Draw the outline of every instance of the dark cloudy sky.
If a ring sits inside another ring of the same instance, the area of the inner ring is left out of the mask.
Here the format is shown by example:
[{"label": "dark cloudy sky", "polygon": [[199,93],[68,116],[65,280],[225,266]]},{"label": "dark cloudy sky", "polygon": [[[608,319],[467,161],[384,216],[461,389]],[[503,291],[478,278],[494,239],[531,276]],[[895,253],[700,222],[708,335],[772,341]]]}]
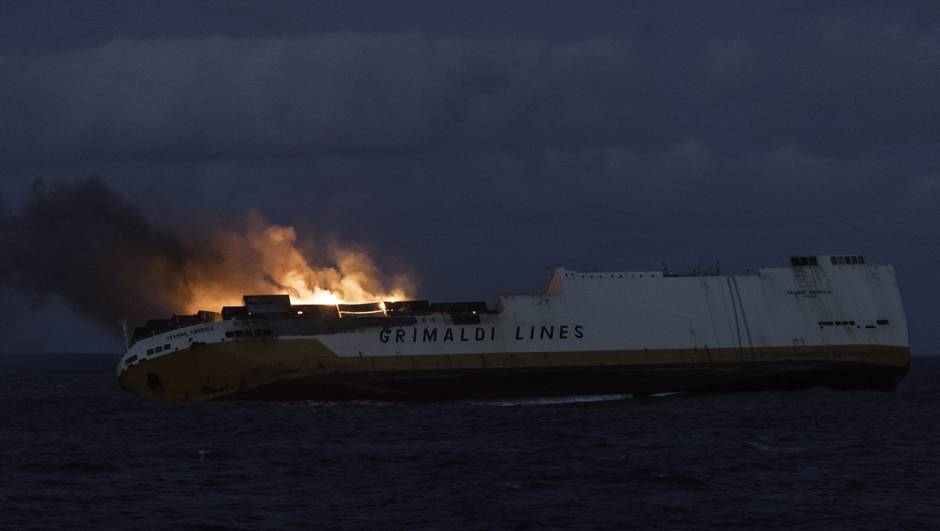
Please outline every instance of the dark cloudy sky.
[{"label": "dark cloudy sky", "polygon": [[[36,176],[52,181],[99,174],[159,225],[212,224],[256,208],[273,221],[365,245],[384,258],[416,270],[423,295],[437,298],[474,297],[540,287],[552,265],[589,269],[688,268],[720,261],[724,271],[782,263],[790,254],[857,253],[896,265],[907,304],[915,353],[940,353],[936,305],[940,289],[940,2],[549,2],[329,1],[35,1],[0,1],[0,200],[7,211],[17,211]],[[115,342],[55,299],[39,299],[4,288],[4,303],[24,308],[3,321],[7,350],[113,349]],[[36,316],[55,319],[55,333],[32,325]]]}]

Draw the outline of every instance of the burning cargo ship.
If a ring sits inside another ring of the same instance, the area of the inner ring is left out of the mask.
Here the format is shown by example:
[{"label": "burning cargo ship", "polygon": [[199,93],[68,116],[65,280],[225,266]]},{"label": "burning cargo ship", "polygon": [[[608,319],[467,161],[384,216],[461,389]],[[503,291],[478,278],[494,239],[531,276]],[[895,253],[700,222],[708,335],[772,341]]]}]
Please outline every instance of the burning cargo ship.
[{"label": "burning cargo ship", "polygon": [[860,256],[805,256],[792,258],[789,265],[741,275],[673,275],[662,272],[578,272],[557,268],[542,294],[501,296],[493,307],[483,302],[434,303],[420,300],[359,304],[293,305],[288,295],[244,296],[244,305],[149,323],[135,331],[116,370],[121,387],[145,397],[176,402],[222,399],[293,400],[379,399],[384,400],[432,400],[584,394],[640,394],[827,387],[892,390],[910,369],[910,350],[906,319],[893,267],[869,264]]}]

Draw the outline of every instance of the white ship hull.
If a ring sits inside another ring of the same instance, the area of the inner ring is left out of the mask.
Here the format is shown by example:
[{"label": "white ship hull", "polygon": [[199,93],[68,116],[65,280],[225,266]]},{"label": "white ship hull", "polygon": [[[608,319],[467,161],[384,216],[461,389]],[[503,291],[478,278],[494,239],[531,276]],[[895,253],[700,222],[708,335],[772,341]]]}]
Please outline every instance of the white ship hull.
[{"label": "white ship hull", "polygon": [[231,319],[182,328],[136,342],[117,367],[122,386],[149,397],[180,401],[233,397],[264,398],[448,398],[596,392],[634,393],[804,387],[809,386],[892,388],[910,367],[907,324],[893,267],[863,264],[859,258],[821,256],[804,265],[765,269],[746,275],[670,276],[657,272],[581,273],[558,269],[543,295],[500,297],[496,311],[471,315],[435,312],[373,320],[326,331],[298,319]]}]

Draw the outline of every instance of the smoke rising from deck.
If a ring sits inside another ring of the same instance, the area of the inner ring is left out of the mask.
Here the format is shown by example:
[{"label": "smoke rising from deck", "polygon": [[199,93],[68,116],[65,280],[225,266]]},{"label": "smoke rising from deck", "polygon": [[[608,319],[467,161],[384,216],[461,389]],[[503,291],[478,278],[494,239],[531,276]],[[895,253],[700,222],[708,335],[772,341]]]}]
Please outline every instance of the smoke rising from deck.
[{"label": "smoke rising from deck", "polygon": [[38,180],[24,208],[0,217],[0,227],[5,255],[0,260],[0,284],[42,298],[58,296],[83,315],[117,333],[120,320],[138,321],[201,310],[218,311],[222,305],[239,304],[243,293],[287,293],[298,303],[358,302],[402,299],[412,287],[406,277],[386,278],[365,252],[334,247],[319,251],[315,261],[309,248],[302,246],[293,228],[269,224],[258,213],[251,213],[244,219],[203,234],[154,224],[133,205],[97,178],[87,178],[47,187]]}]

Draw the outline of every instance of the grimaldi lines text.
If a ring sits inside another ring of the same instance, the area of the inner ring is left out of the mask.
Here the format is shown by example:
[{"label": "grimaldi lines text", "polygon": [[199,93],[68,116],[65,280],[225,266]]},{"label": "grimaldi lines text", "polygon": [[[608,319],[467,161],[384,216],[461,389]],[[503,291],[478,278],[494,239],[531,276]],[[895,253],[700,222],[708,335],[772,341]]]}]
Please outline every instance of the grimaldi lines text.
[{"label": "grimaldi lines text", "polygon": [[179,402],[215,399],[353,399],[424,400],[601,393],[650,393],[802,388],[821,385],[837,388],[893,389],[910,368],[910,350],[906,318],[893,267],[868,263],[862,256],[794,256],[788,265],[741,275],[669,275],[659,271],[587,273],[556,269],[543,293],[501,297],[493,304],[481,302],[433,303],[416,299],[359,304],[294,305],[288,295],[244,296],[244,305],[149,323],[135,330],[116,372],[122,387],[146,397]]},{"label": "grimaldi lines text", "polygon": [[[492,326],[488,328],[478,326],[469,330],[464,327],[424,328],[413,327],[393,329],[384,328],[378,333],[381,343],[418,343],[456,342],[454,341],[467,342],[496,341],[496,327]],[[528,326],[516,326],[514,337],[516,341],[556,339],[562,340],[571,338],[584,339],[584,326],[576,324],[572,325],[553,325]]]}]

